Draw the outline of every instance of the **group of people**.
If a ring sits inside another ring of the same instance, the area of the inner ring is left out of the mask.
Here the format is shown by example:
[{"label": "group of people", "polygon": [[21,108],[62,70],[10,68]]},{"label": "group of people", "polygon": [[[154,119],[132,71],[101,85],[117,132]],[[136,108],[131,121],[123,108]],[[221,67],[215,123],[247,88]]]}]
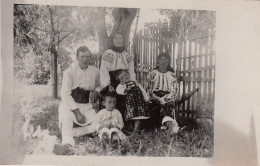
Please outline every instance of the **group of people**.
[{"label": "group of people", "polygon": [[[113,46],[102,55],[100,69],[93,66],[89,65],[91,58],[91,52],[87,47],[83,46],[78,48],[76,53],[77,61],[69,68],[64,72],[61,91],[61,102],[59,108],[59,124],[62,134],[62,145],[75,145],[74,137],[76,137],[97,132],[100,139],[105,143],[126,139],[127,137],[121,128],[126,128],[133,135],[139,134],[141,127],[143,123],[151,127],[159,127],[164,126],[170,134],[178,132],[179,127],[175,117],[174,102],[178,97],[178,83],[174,72],[170,65],[171,58],[168,54],[162,53],[158,55],[158,66],[148,74],[145,88],[136,81],[136,76],[134,68],[134,57],[127,52],[124,46],[123,34],[117,33],[113,36]],[[103,106],[101,110],[94,109],[93,106],[96,102],[100,102]]]}]

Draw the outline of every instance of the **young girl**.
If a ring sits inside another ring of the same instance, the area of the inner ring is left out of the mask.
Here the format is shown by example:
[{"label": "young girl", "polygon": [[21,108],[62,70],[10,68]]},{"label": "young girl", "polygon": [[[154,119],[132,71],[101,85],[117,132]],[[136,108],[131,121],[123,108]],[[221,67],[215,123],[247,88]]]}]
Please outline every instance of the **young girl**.
[{"label": "young girl", "polygon": [[100,93],[102,97],[103,101],[102,102],[105,107],[105,108],[99,111],[96,118],[97,124],[98,122],[97,130],[99,134],[99,138],[101,139],[104,144],[108,144],[111,139],[113,144],[118,144],[118,141],[121,140],[125,139],[126,137],[121,130],[122,129],[124,125],[122,116],[120,112],[116,109],[115,110],[116,100],[116,93],[114,90],[113,92],[109,91],[109,87],[105,87]]},{"label": "young girl", "polygon": [[144,119],[148,119],[149,117],[148,108],[148,104],[149,98],[143,87],[138,83],[134,81],[130,81],[130,74],[125,70],[121,70],[117,72],[117,75],[116,80],[121,83],[116,87],[116,92],[121,95],[125,95],[126,99],[125,103],[126,109],[124,116],[126,122],[132,122],[129,120],[134,120],[134,125],[133,134],[135,134],[139,133],[140,129],[141,120]]}]

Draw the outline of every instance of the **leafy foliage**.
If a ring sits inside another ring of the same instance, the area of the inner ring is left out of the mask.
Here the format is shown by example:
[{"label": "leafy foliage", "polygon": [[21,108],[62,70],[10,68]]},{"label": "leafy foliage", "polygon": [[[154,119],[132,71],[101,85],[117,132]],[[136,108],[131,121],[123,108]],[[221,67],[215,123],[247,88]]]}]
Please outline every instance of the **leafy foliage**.
[{"label": "leafy foliage", "polygon": [[[15,65],[15,75],[25,82],[32,84],[46,84],[50,78],[51,70],[52,68],[50,67],[52,63],[50,63],[51,57],[49,52],[52,45],[55,44],[59,54],[58,61],[61,66],[61,68],[65,70],[72,61],[70,57],[66,48],[68,44],[72,39],[77,38],[77,35],[73,35],[69,36],[72,32],[76,31],[75,26],[77,23],[77,14],[75,14],[75,7],[70,7],[52,6],[51,8],[55,11],[53,15],[54,21],[55,30],[55,34],[52,34],[51,27],[50,16],[48,6],[30,5],[14,5],[14,29],[15,55],[14,59]],[[51,35],[55,35],[55,43],[50,43]],[[64,44],[61,44],[62,40]],[[24,70],[18,70],[22,68]]]},{"label": "leafy foliage", "polygon": [[[90,41],[99,45],[99,48],[107,49],[109,40],[107,35],[119,31],[127,31],[123,34],[128,38],[130,32],[130,28],[135,15],[135,9],[119,8],[110,8],[86,7],[62,6],[29,5],[28,5],[14,5],[14,44],[17,49],[15,51],[15,65],[18,69],[23,68],[26,73],[23,73],[16,69],[14,70],[19,72],[14,74],[30,84],[38,83],[39,84],[45,84],[49,78],[56,77],[53,79],[56,88],[57,79],[56,76],[57,66],[60,65],[60,72],[64,71],[72,61],[70,56],[76,53],[75,52],[76,48],[89,42]],[[27,61],[32,62],[39,61],[39,59],[45,62],[41,62],[50,66],[47,70],[37,63],[30,63],[33,67],[26,69],[29,65],[26,66]],[[43,56],[48,54],[49,58],[44,57],[42,58],[32,56],[33,52],[37,56]],[[56,64],[56,56],[58,59],[58,64]],[[104,10],[104,14],[100,12]],[[98,53],[102,55],[102,51]]]},{"label": "leafy foliage", "polygon": [[14,93],[13,130],[13,135],[14,141],[13,145],[23,154],[51,154],[54,145],[60,137],[60,132],[58,126],[58,108],[59,100],[55,100],[50,97],[51,93],[50,94],[51,89],[46,85],[29,85],[21,83],[19,80],[15,80]]},{"label": "leafy foliage", "polygon": [[32,50],[28,50],[28,52],[24,53],[16,49],[14,49],[14,54],[18,56],[14,59],[14,70],[15,76],[25,83],[30,84],[47,84],[50,77],[49,57],[48,53],[44,53],[42,56],[37,56]]},{"label": "leafy foliage", "polygon": [[[164,15],[168,18],[162,21],[147,23],[144,25],[147,27],[154,27],[161,28],[162,30],[162,35],[166,37],[178,37],[180,33],[198,28],[198,26],[203,26],[202,22],[209,19],[211,24],[215,24],[216,18],[215,12],[211,11],[195,10],[183,10],[163,9],[158,9],[160,13],[160,14]],[[199,24],[195,26],[191,26],[196,22]],[[202,29],[202,27],[199,28]]]}]

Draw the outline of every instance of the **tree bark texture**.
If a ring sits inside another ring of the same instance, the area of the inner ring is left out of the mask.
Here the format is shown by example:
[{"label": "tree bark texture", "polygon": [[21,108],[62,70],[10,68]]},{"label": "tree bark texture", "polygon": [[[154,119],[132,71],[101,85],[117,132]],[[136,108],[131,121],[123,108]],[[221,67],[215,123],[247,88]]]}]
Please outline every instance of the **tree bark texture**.
[{"label": "tree bark texture", "polygon": [[104,51],[105,51],[112,46],[112,36],[118,32],[122,33],[124,38],[124,46],[128,45],[129,36],[131,28],[131,26],[135,17],[137,13],[138,9],[132,9],[124,8],[114,9],[113,13],[114,21],[114,25],[111,33],[109,37],[106,26],[105,17],[106,8],[97,8],[95,17],[96,15],[95,25],[97,29],[97,33],[99,42],[99,54],[102,55]]},{"label": "tree bark texture", "polygon": [[48,7],[50,15],[50,20],[51,32],[50,49],[51,58],[52,72],[53,76],[52,81],[52,95],[54,99],[57,99],[58,97],[58,80],[57,76],[58,78],[57,69],[57,56],[58,56],[55,43],[55,34],[53,18],[53,10],[49,7]]}]

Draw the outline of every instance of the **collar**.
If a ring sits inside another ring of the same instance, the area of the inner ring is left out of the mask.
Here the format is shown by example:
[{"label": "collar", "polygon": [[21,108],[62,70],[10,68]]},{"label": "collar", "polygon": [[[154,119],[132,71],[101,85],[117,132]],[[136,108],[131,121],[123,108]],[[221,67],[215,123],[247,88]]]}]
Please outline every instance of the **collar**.
[{"label": "collar", "polygon": [[116,52],[119,53],[121,53],[125,51],[125,47],[124,46],[120,47],[118,47],[112,46],[111,49]]},{"label": "collar", "polygon": [[88,69],[89,68],[89,64],[86,69],[84,69],[80,66],[78,61],[77,60],[77,65],[80,69],[84,71]]},{"label": "collar", "polygon": [[166,72],[161,72],[158,67],[157,71],[160,73],[164,74],[168,72],[168,70],[164,71]]}]

